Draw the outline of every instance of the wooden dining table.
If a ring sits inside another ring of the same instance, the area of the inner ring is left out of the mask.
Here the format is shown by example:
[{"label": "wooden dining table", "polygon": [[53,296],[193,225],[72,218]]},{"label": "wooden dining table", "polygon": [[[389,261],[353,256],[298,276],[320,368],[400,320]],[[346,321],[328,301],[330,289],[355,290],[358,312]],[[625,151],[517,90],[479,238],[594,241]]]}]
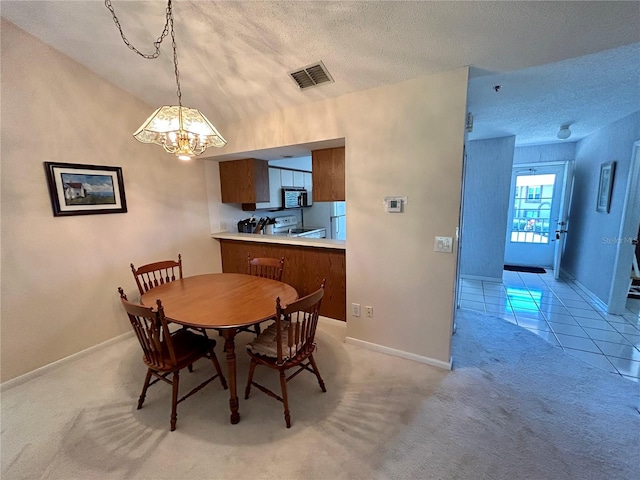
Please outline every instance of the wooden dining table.
[{"label": "wooden dining table", "polygon": [[284,305],[295,301],[298,297],[297,291],[286,283],[250,275],[233,273],[218,273],[193,276],[177,280],[155,287],[141,296],[141,304],[154,306],[157,299],[161,300],[166,317],[172,322],[194,328],[215,329],[220,331],[225,340],[224,348],[227,362],[230,399],[231,423],[236,425],[240,419],[236,382],[236,370],[235,337],[239,328],[251,326],[269,319],[275,315],[277,296]]}]

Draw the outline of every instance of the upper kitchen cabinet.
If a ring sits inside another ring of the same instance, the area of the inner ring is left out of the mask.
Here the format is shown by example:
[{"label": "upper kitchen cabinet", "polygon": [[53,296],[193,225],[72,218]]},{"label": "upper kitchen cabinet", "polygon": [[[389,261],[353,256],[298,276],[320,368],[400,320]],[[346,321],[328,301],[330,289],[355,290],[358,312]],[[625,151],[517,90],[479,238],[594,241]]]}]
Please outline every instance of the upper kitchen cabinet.
[{"label": "upper kitchen cabinet", "polygon": [[345,147],[339,147],[312,151],[312,166],[313,198],[314,202],[345,201]]},{"label": "upper kitchen cabinet", "polygon": [[255,206],[255,210],[264,209],[276,209],[281,208],[282,204],[281,197],[282,184],[281,177],[281,170],[277,168],[273,168],[269,167],[268,170],[270,199],[266,202],[257,203]]},{"label": "upper kitchen cabinet", "polygon": [[270,202],[269,179],[269,170],[267,161],[250,158],[238,160],[220,162],[219,166],[220,172],[221,194],[223,203],[230,203],[253,204],[254,211],[256,202]]}]

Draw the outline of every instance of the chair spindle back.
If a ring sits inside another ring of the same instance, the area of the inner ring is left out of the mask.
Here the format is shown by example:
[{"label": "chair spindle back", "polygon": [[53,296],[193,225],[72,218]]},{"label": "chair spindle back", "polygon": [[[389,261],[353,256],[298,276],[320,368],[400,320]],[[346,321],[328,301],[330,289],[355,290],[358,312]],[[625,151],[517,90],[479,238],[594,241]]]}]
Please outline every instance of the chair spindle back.
[{"label": "chair spindle back", "polygon": [[[131,325],[142,348],[146,362],[149,366],[161,369],[177,365],[177,361],[167,321],[164,315],[164,309],[159,299],[156,301],[157,307],[156,311],[151,307],[147,307],[129,302],[122,288],[118,288],[123,306],[128,315]],[[165,364],[169,358],[172,363],[170,365]],[[165,356],[168,351],[169,357]]]},{"label": "chair spindle back", "polygon": [[277,360],[280,365],[288,359],[292,359],[301,353],[306,354],[311,352],[315,346],[314,341],[322,298],[323,298],[326,279],[323,279],[321,286],[318,290],[282,308],[279,296],[276,300],[276,328],[277,350]]},{"label": "chair spindle back", "polygon": [[144,265],[136,269],[133,264],[130,265],[140,293],[141,295],[147,292],[153,288],[172,281],[183,278],[181,254],[178,254],[178,261],[171,260],[167,260]]},{"label": "chair spindle back", "polygon": [[284,256],[279,259],[273,258],[252,258],[250,253],[247,257],[247,274],[280,281],[281,281],[284,267]]}]

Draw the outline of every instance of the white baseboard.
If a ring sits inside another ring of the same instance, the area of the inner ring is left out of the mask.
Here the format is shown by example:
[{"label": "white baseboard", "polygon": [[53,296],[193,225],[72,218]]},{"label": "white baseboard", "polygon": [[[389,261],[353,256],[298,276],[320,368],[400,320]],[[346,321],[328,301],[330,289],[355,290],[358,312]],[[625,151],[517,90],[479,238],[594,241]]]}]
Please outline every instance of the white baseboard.
[{"label": "white baseboard", "polygon": [[123,334],[63,358],[14,378],[1,383],[0,386],[0,393],[22,384],[30,380],[41,376],[49,371],[73,360],[81,358],[104,348],[127,339],[135,334],[132,330]]},{"label": "white baseboard", "polygon": [[354,345],[359,346],[374,351],[410,360],[448,370],[451,370],[452,361],[446,362],[431,358],[403,351],[380,345],[346,336],[345,342]]},{"label": "white baseboard", "polygon": [[608,309],[608,305],[605,303],[598,297],[586,287],[578,281],[571,275],[567,272],[561,268],[560,274],[563,278],[574,285],[589,297],[590,300],[599,308],[606,313]]},{"label": "white baseboard", "polygon": [[484,276],[466,275],[462,275],[462,274],[458,277],[461,279],[473,280],[480,281],[487,281],[497,283],[502,283],[503,281],[502,277],[488,277]]}]

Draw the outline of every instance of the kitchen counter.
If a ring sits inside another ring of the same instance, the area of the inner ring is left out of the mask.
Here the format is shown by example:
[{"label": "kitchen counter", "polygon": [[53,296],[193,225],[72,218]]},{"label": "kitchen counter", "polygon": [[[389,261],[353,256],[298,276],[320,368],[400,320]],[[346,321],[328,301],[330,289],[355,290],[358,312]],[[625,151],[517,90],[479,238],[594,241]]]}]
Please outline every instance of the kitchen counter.
[{"label": "kitchen counter", "polygon": [[346,250],[346,242],[343,240],[338,240],[322,238],[291,237],[284,235],[271,235],[243,233],[221,232],[217,233],[212,233],[210,237],[220,240],[231,240],[274,244],[321,248]]},{"label": "kitchen counter", "polygon": [[222,271],[232,273],[247,273],[247,254],[253,257],[286,258],[282,281],[294,287],[300,296],[305,296],[317,290],[321,278],[326,278],[325,292],[319,315],[339,320],[346,321],[346,258],[345,241],[320,238],[290,237],[283,235],[270,235],[243,233],[222,232],[210,234],[219,242],[222,264]]}]

